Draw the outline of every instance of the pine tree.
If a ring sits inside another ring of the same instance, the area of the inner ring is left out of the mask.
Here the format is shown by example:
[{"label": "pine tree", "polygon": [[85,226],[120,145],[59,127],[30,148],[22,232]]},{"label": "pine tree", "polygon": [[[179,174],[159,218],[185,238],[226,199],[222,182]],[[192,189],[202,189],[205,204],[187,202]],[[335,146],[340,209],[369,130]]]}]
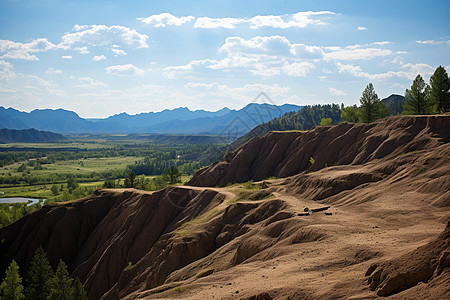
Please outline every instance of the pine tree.
[{"label": "pine tree", "polygon": [[130,172],[127,172],[124,182],[125,187],[130,188],[134,188],[135,186],[135,182],[136,174],[132,171],[128,171]]},{"label": "pine tree", "polygon": [[72,283],[73,279],[69,277],[69,273],[68,273],[66,265],[62,259],[60,259],[56,272],[54,276],[50,281],[50,296],[46,299],[53,300],[65,300],[72,299],[73,292]]},{"label": "pine tree", "polygon": [[360,100],[361,106],[358,110],[359,118],[360,122],[366,123],[370,123],[376,120],[388,116],[387,110],[384,104],[380,101],[378,96],[375,91],[372,83],[369,83],[363,92]]},{"label": "pine tree", "polygon": [[403,114],[411,114],[415,115],[426,114],[431,113],[431,106],[428,97],[429,91],[429,87],[424,81],[419,73],[414,80],[410,90],[406,89],[405,94],[405,103],[403,107]]},{"label": "pine tree", "polygon": [[3,299],[14,300],[24,299],[23,290],[24,288],[22,284],[22,279],[19,273],[19,267],[15,261],[16,260],[12,260],[12,261],[6,272],[6,275],[0,287],[3,292]]},{"label": "pine tree", "polygon": [[45,252],[41,246],[36,251],[31,261],[30,265],[25,282],[26,282],[25,295],[28,299],[45,300],[50,293],[49,280],[54,276],[53,271],[49,263]]},{"label": "pine tree", "polygon": [[72,299],[77,300],[88,300],[86,292],[81,282],[77,277],[74,281],[73,286],[73,290]]},{"label": "pine tree", "polygon": [[166,181],[170,184],[174,184],[180,182],[181,174],[176,166],[171,166],[168,171],[164,173],[162,177]]},{"label": "pine tree", "polygon": [[445,69],[441,66],[439,66],[434,73],[430,78],[430,85],[431,87],[429,95],[429,99],[431,103],[435,106],[438,113],[441,113],[450,111],[450,80],[448,75]]}]

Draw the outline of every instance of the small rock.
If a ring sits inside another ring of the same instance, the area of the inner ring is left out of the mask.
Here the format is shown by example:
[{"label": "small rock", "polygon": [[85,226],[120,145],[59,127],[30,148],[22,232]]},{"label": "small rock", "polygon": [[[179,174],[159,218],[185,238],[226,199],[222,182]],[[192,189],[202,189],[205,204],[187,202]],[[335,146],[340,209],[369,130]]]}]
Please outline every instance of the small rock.
[{"label": "small rock", "polygon": [[332,215],[332,213],[330,212],[325,212],[325,215]]},{"label": "small rock", "polygon": [[330,207],[331,206],[327,206],[323,207],[312,209],[312,212],[317,212],[329,209]]},{"label": "small rock", "polygon": [[307,216],[311,215],[307,212],[305,213],[299,213],[296,215],[301,216]]},{"label": "small rock", "polygon": [[308,206],[307,208],[306,206],[304,209],[305,212],[308,212],[309,210]]},{"label": "small rock", "polygon": [[238,294],[239,292],[237,289],[235,293]]},{"label": "small rock", "polygon": [[230,283],[227,283],[227,285],[232,285],[231,281]]}]

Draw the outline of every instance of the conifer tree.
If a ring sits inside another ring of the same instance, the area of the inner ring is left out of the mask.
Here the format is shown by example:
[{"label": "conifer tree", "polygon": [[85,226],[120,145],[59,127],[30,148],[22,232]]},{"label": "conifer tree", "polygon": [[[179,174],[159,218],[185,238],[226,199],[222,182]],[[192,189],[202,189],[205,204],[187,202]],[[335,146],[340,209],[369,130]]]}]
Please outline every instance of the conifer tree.
[{"label": "conifer tree", "polygon": [[162,177],[166,181],[170,184],[174,184],[180,182],[181,174],[176,166],[171,166],[168,171],[165,172]]},{"label": "conifer tree", "polygon": [[428,99],[429,90],[429,86],[428,86],[419,73],[414,80],[410,90],[406,88],[405,95],[405,103],[403,107],[403,113],[406,114],[418,115],[423,114],[427,114],[431,113],[431,107],[430,103]]},{"label": "conifer tree", "polygon": [[3,293],[2,299],[13,300],[17,300],[24,299],[23,290],[24,288],[22,284],[22,279],[19,273],[19,267],[15,261],[16,260],[12,260],[11,264],[6,271],[6,275],[0,287]]},{"label": "conifer tree", "polygon": [[88,300],[86,292],[81,282],[77,277],[74,281],[73,286],[73,291],[72,298],[75,300]]},{"label": "conifer tree", "polygon": [[50,296],[46,299],[53,300],[67,300],[72,299],[73,292],[72,283],[73,279],[69,277],[69,273],[68,273],[66,265],[62,259],[60,259],[57,269],[54,276],[50,281]]},{"label": "conifer tree", "polygon": [[429,95],[429,99],[434,106],[435,106],[438,113],[442,113],[450,111],[450,80],[448,75],[445,69],[441,66],[439,66],[434,73],[430,78],[430,85],[431,87]]},{"label": "conifer tree", "polygon": [[49,288],[50,280],[54,275],[46,255],[42,247],[39,247],[36,251],[31,261],[27,276],[25,280],[26,286],[25,291],[25,295],[27,299],[45,300],[50,293],[50,286]]},{"label": "conifer tree", "polygon": [[363,92],[360,100],[361,106],[358,110],[359,118],[360,122],[366,123],[370,123],[376,120],[388,116],[387,110],[384,104],[380,101],[378,96],[374,89],[372,83],[369,83]]}]

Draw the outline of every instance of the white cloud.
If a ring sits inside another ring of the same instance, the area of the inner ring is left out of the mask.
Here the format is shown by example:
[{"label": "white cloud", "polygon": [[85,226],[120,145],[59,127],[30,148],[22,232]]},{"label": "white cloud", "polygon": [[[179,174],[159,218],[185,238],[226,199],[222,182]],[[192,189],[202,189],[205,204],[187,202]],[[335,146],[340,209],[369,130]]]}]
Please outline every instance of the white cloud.
[{"label": "white cloud", "polygon": [[367,27],[359,26],[358,25],[357,30],[360,31],[368,30],[368,28]]},{"label": "white cloud", "polygon": [[81,31],[89,28],[89,25],[81,25],[75,24],[73,28],[75,31]]},{"label": "white cloud", "polygon": [[347,95],[344,91],[330,87],[329,90],[330,94],[336,96],[345,96]]},{"label": "white cloud", "polygon": [[74,58],[70,55],[65,55],[60,57],[63,59],[72,59]]},{"label": "white cloud", "polygon": [[115,56],[122,56],[127,55],[127,54],[124,50],[112,48],[111,51],[115,53]]},{"label": "white cloud", "polygon": [[99,56],[95,56],[94,55],[93,60],[96,61],[106,60],[106,56],[105,55],[101,55]]},{"label": "white cloud", "polygon": [[150,25],[154,27],[158,27],[175,26],[179,26],[185,23],[191,22],[191,21],[195,19],[193,16],[189,16],[177,17],[169,13],[162,13],[158,15],[153,15],[146,18],[137,18],[137,20],[139,20],[143,23]]},{"label": "white cloud", "polygon": [[102,82],[94,79],[90,77],[80,77],[82,78],[78,78],[78,81],[81,83],[76,87],[83,88],[95,88],[107,86]]},{"label": "white cloud", "polygon": [[81,54],[89,54],[90,52],[88,50],[87,46],[82,46],[84,47],[76,47],[74,50],[78,51]]},{"label": "white cloud", "polygon": [[428,40],[417,40],[416,42],[420,44],[428,44],[432,45],[445,44],[449,44],[450,46],[450,40],[444,41]]},{"label": "white cloud", "polygon": [[244,70],[258,76],[269,77],[284,74],[291,76],[300,77],[305,76],[314,65],[312,62],[306,60],[299,57],[305,55],[309,57],[322,57],[322,51],[320,47],[307,46],[302,44],[291,44],[284,36],[269,36],[267,37],[257,36],[247,40],[239,37],[230,37],[226,38],[225,42],[219,50],[220,53],[226,53],[226,57],[220,60],[200,60],[192,61],[186,65],[169,67],[165,69],[165,76],[172,78],[181,72],[215,70]]},{"label": "white cloud", "polygon": [[8,82],[11,80],[15,79],[16,76],[13,70],[13,66],[11,63],[4,61],[0,60],[0,79]]},{"label": "white cloud", "polygon": [[20,59],[25,60],[36,61],[40,59],[36,56],[31,53],[44,52],[57,47],[56,45],[50,42],[45,38],[40,38],[28,43],[21,43],[8,40],[0,40],[0,53],[5,53],[0,56],[0,59],[8,58],[11,59]]},{"label": "white cloud", "polygon": [[264,27],[268,27],[285,29],[290,28],[304,28],[310,25],[323,25],[328,24],[324,21],[317,18],[326,15],[333,15],[336,13],[329,11],[319,11],[315,12],[311,11],[306,11],[293,14],[279,15],[258,15],[249,19],[237,18],[233,17],[215,18],[204,16],[196,18],[191,16],[176,17],[169,13],[162,13],[158,15],[153,15],[147,18],[137,18],[142,22],[156,27],[175,26],[179,26],[196,20],[194,24],[194,28],[206,28],[210,29],[221,28],[234,29],[239,24],[248,24],[253,29],[258,29]]},{"label": "white cloud", "polygon": [[404,78],[412,80],[419,74],[420,74],[424,77],[432,74],[434,70],[431,66],[423,63],[413,64],[409,63],[401,66],[399,71],[389,71],[384,73],[372,74],[362,71],[360,66],[342,64],[337,62],[337,66],[339,70],[339,73],[347,73],[353,76],[358,77],[362,77],[367,78],[371,80],[378,80],[380,81],[389,79],[395,77]]},{"label": "white cloud", "polygon": [[48,74],[62,74],[62,71],[57,69],[52,68],[48,68],[46,72]]},{"label": "white cloud", "polygon": [[243,19],[231,18],[217,18],[201,17],[196,20],[194,27],[197,28],[205,28],[209,29],[220,28],[234,29],[237,24],[245,22],[245,20]]},{"label": "white cloud", "polygon": [[315,16],[328,15],[332,15],[336,13],[329,11],[320,11],[316,12],[309,11],[305,12],[299,12],[295,14],[291,15],[277,16],[272,15],[260,16],[256,16],[247,21],[251,24],[250,28],[257,29],[263,27],[269,27],[285,29],[294,27],[299,28],[304,28],[310,25],[326,25],[327,23],[322,20],[315,19]]},{"label": "white cloud", "polygon": [[337,50],[331,52],[325,53],[324,57],[326,61],[331,60],[353,60],[372,59],[376,57],[392,55],[392,51],[387,49],[373,48],[369,48],[355,49],[347,47],[346,48]]},{"label": "white cloud", "polygon": [[128,64],[124,65],[116,65],[105,68],[107,74],[122,76],[131,76],[140,75],[140,76],[144,75],[145,71],[136,67],[132,64]]},{"label": "white cloud", "polygon": [[226,52],[229,54],[243,53],[252,54],[256,54],[263,53],[275,55],[275,54],[288,55],[295,53],[293,46],[288,39],[282,36],[257,36],[252,38],[248,40],[238,37],[227,37],[224,44],[219,50],[219,52]]},{"label": "white cloud", "polygon": [[[337,46],[331,47],[305,45],[292,43],[284,36],[276,35],[274,36],[258,36],[247,39],[239,37],[227,37],[224,43],[219,49],[219,53],[223,53],[227,56],[219,60],[205,59],[192,61],[186,65],[166,67],[164,75],[169,78],[173,78],[180,74],[186,75],[190,72],[206,72],[210,70],[222,70],[226,71],[235,70],[245,71],[258,76],[269,77],[283,74],[288,76],[303,77],[307,75],[310,70],[321,63],[327,63],[331,60],[337,61],[360,60],[368,60],[380,57],[390,56],[395,53],[384,47],[391,43],[387,41],[376,42],[362,45],[351,45],[344,47]],[[373,75],[363,72],[358,66],[339,64],[340,73],[349,73],[355,76],[379,79],[389,76],[397,76],[401,77],[410,76],[404,70],[396,75],[392,74],[377,74]]]},{"label": "white cloud", "polygon": [[139,48],[147,48],[149,47],[146,42],[148,38],[148,35],[138,33],[135,29],[131,29],[127,27],[115,25],[114,26],[98,25],[75,25],[73,33],[67,33],[62,36],[62,40],[60,47],[68,48],[72,45],[77,43],[95,46],[100,46],[116,44]]},{"label": "white cloud", "polygon": [[286,62],[282,68],[285,73],[290,76],[299,77],[305,77],[309,71],[309,70],[313,68],[314,66],[312,63],[306,62],[292,63],[290,64]]},{"label": "white cloud", "polygon": [[185,65],[173,66],[171,66],[164,68],[164,76],[167,78],[175,78],[178,73],[184,73],[188,72],[193,71],[198,68],[209,68],[210,66],[218,63],[219,62],[215,60],[206,59],[202,60],[194,60]]},{"label": "white cloud", "polygon": [[[54,83],[43,79],[37,76],[33,75],[26,75],[27,78],[31,79],[32,84],[24,87],[27,89],[41,90],[43,86],[47,92],[52,95],[59,96],[61,97],[66,96],[66,93],[62,90],[58,88],[57,84]],[[39,86],[34,85],[36,82]]]}]

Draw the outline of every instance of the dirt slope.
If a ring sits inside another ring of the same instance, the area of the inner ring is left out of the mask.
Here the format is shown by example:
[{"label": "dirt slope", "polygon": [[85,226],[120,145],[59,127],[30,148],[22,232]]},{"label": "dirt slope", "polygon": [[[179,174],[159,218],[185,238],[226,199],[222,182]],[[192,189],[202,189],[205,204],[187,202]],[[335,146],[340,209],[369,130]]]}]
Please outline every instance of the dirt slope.
[{"label": "dirt slope", "polygon": [[[61,255],[68,264],[71,273],[81,279],[91,299],[374,299],[382,297],[397,299],[445,299],[450,297],[449,235],[450,207],[450,169],[449,116],[390,118],[372,125],[345,124],[334,127],[317,128],[307,133],[275,133],[244,145],[222,169],[222,176],[227,176],[243,157],[258,163],[262,154],[268,162],[279,161],[266,171],[291,167],[300,158],[316,153],[314,165],[284,178],[256,182],[253,189],[237,184],[221,188],[187,186],[167,188],[153,193],[134,190],[102,190],[84,199],[45,207],[9,226],[0,230],[0,237],[5,239],[0,248],[2,273],[13,257],[17,260],[22,270],[26,269],[27,259],[41,243],[54,266]],[[251,143],[272,145],[273,155],[266,150],[257,151]],[[309,134],[313,137],[308,147],[299,142]],[[324,167],[324,161],[335,161],[335,165]],[[203,172],[197,178],[215,178]],[[339,142],[351,140],[350,144]]]},{"label": "dirt slope", "polygon": [[[223,159],[199,171],[188,184],[195,186],[225,186],[230,183],[245,182],[249,180],[261,180],[272,176],[279,177],[285,177],[294,175],[306,170],[313,171],[321,169],[327,166],[355,164],[362,164],[372,160],[419,150],[432,148],[442,142],[449,142],[450,120],[449,116],[403,116],[383,119],[371,124],[342,123],[336,126],[322,127],[317,127],[307,132],[273,132],[263,137],[255,138],[232,152],[225,155]],[[315,160],[313,165],[310,161],[310,157]]]}]

